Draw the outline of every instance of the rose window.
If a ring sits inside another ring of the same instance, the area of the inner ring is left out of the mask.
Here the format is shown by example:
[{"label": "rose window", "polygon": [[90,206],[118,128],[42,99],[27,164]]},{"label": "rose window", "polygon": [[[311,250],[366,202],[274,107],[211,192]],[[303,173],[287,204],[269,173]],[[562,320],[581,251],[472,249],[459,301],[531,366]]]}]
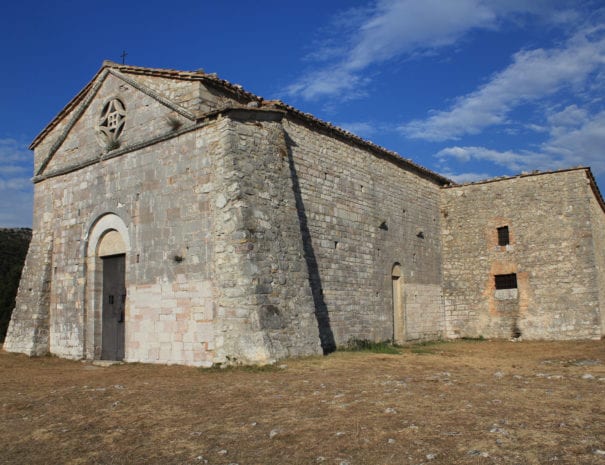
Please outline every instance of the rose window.
[{"label": "rose window", "polygon": [[125,108],[123,103],[118,99],[113,99],[104,105],[97,127],[97,131],[101,144],[110,150],[119,147],[118,140],[123,131],[125,120]]}]

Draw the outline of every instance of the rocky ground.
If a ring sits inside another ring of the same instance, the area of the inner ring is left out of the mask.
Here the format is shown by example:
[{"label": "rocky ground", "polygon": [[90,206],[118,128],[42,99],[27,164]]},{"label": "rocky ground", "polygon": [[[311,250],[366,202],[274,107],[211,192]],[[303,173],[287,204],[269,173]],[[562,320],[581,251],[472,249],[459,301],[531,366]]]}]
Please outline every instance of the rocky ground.
[{"label": "rocky ground", "polygon": [[337,464],[605,464],[605,341],[579,342],[510,342],[464,341],[408,346],[397,355],[342,351],[329,356],[285,361],[273,367],[204,370],[195,368],[133,364],[100,367],[88,362],[66,361],[51,357],[33,359],[0,351],[0,464]]}]

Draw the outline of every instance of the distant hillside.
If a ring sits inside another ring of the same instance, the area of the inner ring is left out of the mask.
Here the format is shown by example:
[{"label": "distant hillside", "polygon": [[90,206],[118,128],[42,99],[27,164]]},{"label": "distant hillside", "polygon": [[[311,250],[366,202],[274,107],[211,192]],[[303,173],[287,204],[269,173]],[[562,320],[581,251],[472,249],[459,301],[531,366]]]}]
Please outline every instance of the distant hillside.
[{"label": "distant hillside", "polygon": [[23,266],[31,238],[32,232],[30,228],[0,228],[0,342],[4,341],[5,336],[11,316],[12,311],[15,305],[15,299]]}]

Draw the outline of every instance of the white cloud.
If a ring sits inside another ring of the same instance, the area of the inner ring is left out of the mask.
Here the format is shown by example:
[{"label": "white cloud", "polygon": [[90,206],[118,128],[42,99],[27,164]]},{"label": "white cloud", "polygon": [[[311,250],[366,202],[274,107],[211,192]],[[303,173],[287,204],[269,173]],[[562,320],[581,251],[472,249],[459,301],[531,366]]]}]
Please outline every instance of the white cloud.
[{"label": "white cloud", "polygon": [[474,92],[457,99],[451,109],[443,111],[435,111],[427,119],[411,121],[402,127],[403,132],[407,137],[436,141],[455,139],[468,134],[477,134],[486,127],[505,123],[512,110],[523,104],[536,101],[552,95],[564,88],[579,91],[590,82],[591,75],[605,67],[605,28],[587,30],[575,35],[561,48],[528,50],[519,52],[513,57],[513,63],[503,71],[492,76],[489,82]]},{"label": "white cloud", "polygon": [[343,95],[343,100],[348,100],[360,97],[365,95],[365,85],[368,81],[368,78],[356,75],[348,70],[341,67],[337,67],[334,69],[329,69],[316,71],[302,77],[298,81],[287,88],[288,95],[298,95],[308,100],[314,99],[320,96],[329,95]]},{"label": "white cloud", "polygon": [[493,178],[493,176],[487,173],[478,173],[472,172],[460,173],[456,174],[452,172],[446,172],[442,174],[448,178],[459,184],[480,181],[488,179]]},{"label": "white cloud", "polygon": [[517,0],[459,0],[455,1],[431,0],[377,0],[371,8],[347,10],[334,23],[332,37],[326,38],[308,58],[323,63],[319,68],[311,70],[286,89],[287,94],[310,100],[322,97],[344,97],[349,98],[364,95],[363,86],[371,79],[363,73],[370,67],[398,57],[427,54],[455,44],[469,32],[476,29],[495,29],[504,18],[512,18],[520,14],[549,14],[554,18],[554,2],[540,1],[529,2]]},{"label": "white cloud", "polygon": [[444,2],[440,0],[425,0],[421,2],[410,0],[384,0],[377,3],[376,13],[361,25],[358,39],[348,54],[344,67],[351,71],[363,69],[372,63],[385,61],[399,55],[425,51],[453,44],[470,29],[491,27],[495,26],[496,15],[492,8],[482,2],[475,0],[459,0],[455,2]]},{"label": "white cloud", "polygon": [[15,177],[17,178],[0,179],[0,194],[4,191],[25,190],[29,190],[32,184],[30,178],[23,178]]},{"label": "white cloud", "polygon": [[24,192],[17,190],[1,192],[0,201],[0,227],[31,227],[32,219],[33,191],[28,191]]},{"label": "white cloud", "polygon": [[367,122],[351,122],[347,123],[339,123],[338,126],[358,136],[363,137],[368,137],[376,133],[378,130],[374,124]]},{"label": "white cloud", "polygon": [[5,176],[11,174],[26,174],[30,172],[27,167],[23,165],[13,164],[5,164],[0,159],[0,171],[4,177]]},{"label": "white cloud", "polygon": [[545,133],[549,132],[549,128],[543,125],[540,125],[532,123],[525,124],[525,128],[530,130],[531,131],[539,133]]},{"label": "white cloud", "polygon": [[542,152],[549,154],[554,158],[562,160],[567,166],[586,165],[590,165],[596,174],[605,174],[605,110],[591,117],[587,117],[579,127],[570,126],[567,131],[560,126],[553,128],[552,137],[541,146]]},{"label": "white cloud", "polygon": [[0,139],[0,227],[9,227],[30,226],[32,220],[33,186],[30,179],[33,169],[33,155],[24,146],[13,139]]},{"label": "white cloud", "polygon": [[26,162],[33,157],[32,153],[26,148],[25,144],[20,144],[17,140],[10,138],[0,139],[0,162],[4,163],[8,161],[15,162]]},{"label": "white cloud", "polygon": [[587,110],[579,107],[575,104],[572,104],[560,111],[554,112],[548,115],[547,118],[548,123],[555,127],[572,127],[579,126],[587,121],[588,115]]},{"label": "white cloud", "polygon": [[[478,146],[453,146],[442,149],[435,156],[445,163],[452,159],[462,164],[474,161],[486,161],[506,168],[512,172],[559,169],[580,166],[590,166],[596,175],[605,174],[605,110],[593,115],[588,115],[585,110],[575,107],[568,107],[549,119],[553,121],[566,122],[568,126],[553,126],[549,139],[540,145],[538,150],[510,151],[500,151]],[[571,114],[583,115],[584,119],[577,125],[573,119],[564,119]]]},{"label": "white cloud", "polygon": [[467,163],[473,161],[488,161],[496,165],[504,167],[513,172],[518,172],[530,169],[536,169],[540,168],[544,169],[552,164],[552,160],[547,155],[531,152],[498,151],[484,147],[476,146],[454,146],[442,149],[436,155],[441,161],[445,161],[449,158],[453,158],[460,163]]}]

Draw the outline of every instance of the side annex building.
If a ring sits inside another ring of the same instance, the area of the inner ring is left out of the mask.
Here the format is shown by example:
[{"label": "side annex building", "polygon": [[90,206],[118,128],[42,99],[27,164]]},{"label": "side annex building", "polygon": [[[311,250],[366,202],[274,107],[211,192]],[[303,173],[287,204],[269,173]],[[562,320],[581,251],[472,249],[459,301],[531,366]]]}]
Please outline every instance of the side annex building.
[{"label": "side annex building", "polygon": [[106,62],[90,82],[34,140],[34,211],[33,234],[4,350],[35,355],[51,353],[61,357],[195,365],[269,363],[284,357],[327,353],[353,339],[405,341],[465,337],[544,339],[597,339],[605,336],[605,204],[589,167],[493,179],[463,186],[378,146],[278,101],[267,101],[211,74],[138,67]]}]

